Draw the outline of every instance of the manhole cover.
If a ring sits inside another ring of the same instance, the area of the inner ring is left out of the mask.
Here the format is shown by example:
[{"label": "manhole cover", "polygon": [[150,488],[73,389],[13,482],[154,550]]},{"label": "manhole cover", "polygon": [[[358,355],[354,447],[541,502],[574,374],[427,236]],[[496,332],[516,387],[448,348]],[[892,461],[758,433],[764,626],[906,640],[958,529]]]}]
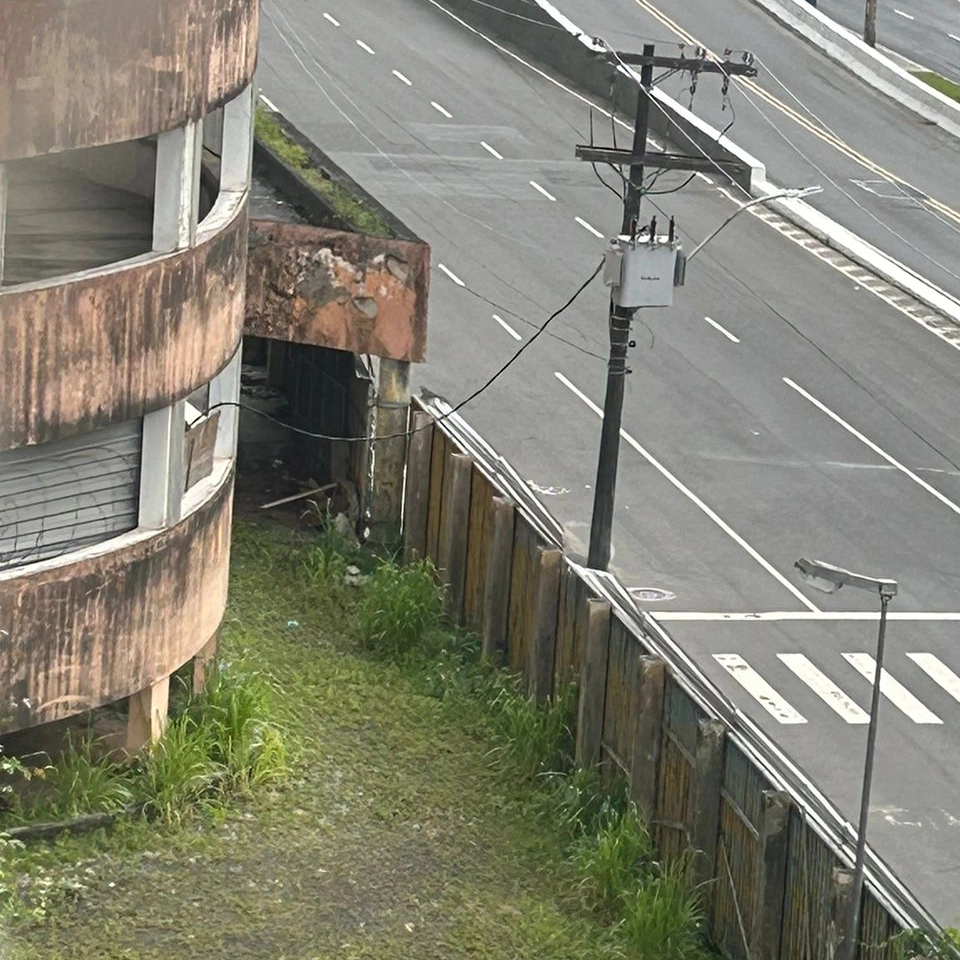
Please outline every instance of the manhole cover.
[{"label": "manhole cover", "polygon": [[651,602],[673,600],[677,596],[672,592],[667,590],[656,588],[635,587],[628,590],[628,591],[634,599],[644,602]]}]

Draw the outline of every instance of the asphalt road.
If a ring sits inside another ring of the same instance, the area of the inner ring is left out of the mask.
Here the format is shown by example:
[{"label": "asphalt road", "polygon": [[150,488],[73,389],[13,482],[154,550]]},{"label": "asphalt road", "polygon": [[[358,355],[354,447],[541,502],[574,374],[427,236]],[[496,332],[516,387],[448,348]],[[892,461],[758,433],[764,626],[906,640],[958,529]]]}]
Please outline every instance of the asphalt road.
[{"label": "asphalt road", "polygon": [[[882,47],[887,47],[907,58],[960,83],[960,0],[888,0],[878,4],[877,23],[877,42]],[[819,0],[818,8],[833,19],[862,36],[865,9],[862,0]]]},{"label": "asphalt road", "polygon": [[[865,731],[852,705],[868,706],[869,685],[861,673],[875,634],[874,598],[853,592],[829,596],[810,594],[791,577],[793,559],[807,554],[902,582],[888,641],[890,671],[930,714],[887,687],[870,834],[878,851],[944,923],[960,918],[954,878],[960,864],[960,775],[952,760],[960,734],[957,533],[960,523],[960,442],[955,348],[918,322],[906,300],[796,232],[744,213],[695,259],[673,309],[646,311],[638,323],[625,409],[613,566],[629,586],[663,590],[662,619],[717,683],[789,749],[848,816],[855,817]],[[620,201],[573,158],[573,143],[586,140],[588,109],[578,98],[473,35],[425,0],[384,0],[375,7],[336,0],[310,6],[291,0],[267,0],[263,10],[260,86],[274,104],[433,246],[429,363],[418,371],[419,381],[456,401],[485,381],[589,275],[620,218]],[[585,546],[597,447],[606,353],[606,293],[596,282],[463,413],[528,479],[564,525],[574,552]],[[680,193],[656,198],[692,245],[728,216],[732,206],[716,185],[697,178]],[[803,654],[848,698],[845,714],[807,666],[777,656]],[[755,676],[771,684],[790,710],[760,695]]]},{"label": "asphalt road", "polygon": [[[679,42],[706,47],[721,54],[725,48],[751,51],[758,59],[759,76],[754,80],[732,82],[730,99],[724,102],[717,77],[699,80],[692,109],[722,130],[733,120],[728,136],[766,164],[771,178],[783,186],[821,185],[824,191],[807,202],[960,300],[960,179],[955,175],[960,163],[960,143],[859,82],[846,69],[820,55],[812,45],[782,27],[751,0],[713,0],[691,4],[688,0],[554,0],[554,4],[587,32],[601,35],[619,50],[638,51],[646,38],[665,46]],[[686,106],[690,103],[690,77],[676,77],[665,82],[664,89]],[[959,0],[939,0],[958,6]]]}]

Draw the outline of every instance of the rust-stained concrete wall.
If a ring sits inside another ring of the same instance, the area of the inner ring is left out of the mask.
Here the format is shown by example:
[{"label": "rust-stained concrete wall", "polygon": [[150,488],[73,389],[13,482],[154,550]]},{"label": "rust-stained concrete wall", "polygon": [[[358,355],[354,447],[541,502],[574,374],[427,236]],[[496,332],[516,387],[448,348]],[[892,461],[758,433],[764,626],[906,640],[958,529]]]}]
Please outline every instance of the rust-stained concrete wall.
[{"label": "rust-stained concrete wall", "polygon": [[132,694],[167,676],[198,652],[216,633],[224,612],[227,594],[233,473],[227,474],[215,495],[177,525],[124,548],[0,582],[0,734],[65,717]]},{"label": "rust-stained concrete wall", "polygon": [[239,92],[253,78],[258,34],[257,0],[0,0],[0,161],[144,137],[203,117],[210,109]]},{"label": "rust-stained concrete wall", "polygon": [[9,289],[0,296],[0,450],[57,439],[111,423],[133,419],[178,399],[216,374],[235,352],[243,319],[247,232],[245,198],[226,227],[191,249],[91,275],[72,275],[63,282]]},{"label": "rust-stained concrete wall", "polygon": [[296,224],[252,221],[248,253],[246,334],[339,349],[355,353],[416,362],[425,360],[430,248],[424,243],[384,239]]}]

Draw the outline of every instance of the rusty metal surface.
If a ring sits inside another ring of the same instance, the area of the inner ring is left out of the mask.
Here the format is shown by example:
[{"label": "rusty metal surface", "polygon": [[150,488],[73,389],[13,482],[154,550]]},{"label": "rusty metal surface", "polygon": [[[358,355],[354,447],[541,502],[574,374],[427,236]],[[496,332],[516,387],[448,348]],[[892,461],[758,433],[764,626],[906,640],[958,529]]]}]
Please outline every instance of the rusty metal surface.
[{"label": "rusty metal surface", "polygon": [[356,353],[416,362],[425,360],[429,271],[429,247],[422,243],[379,238],[304,225],[266,221],[252,221],[250,234],[245,333],[250,335],[333,348]]},{"label": "rusty metal surface", "polygon": [[60,283],[12,289],[0,295],[0,450],[58,439],[115,422],[137,418],[145,412],[164,406],[210,380],[234,354],[242,332],[246,237],[246,208],[240,205],[232,221],[220,232],[189,250]]},{"label": "rusty metal surface", "polygon": [[218,630],[226,604],[233,481],[231,473],[207,502],[175,526],[130,546],[0,582],[0,704],[0,734],[75,714],[129,695],[168,675],[198,652]]},{"label": "rusty metal surface", "polygon": [[211,108],[235,95],[250,82],[255,68],[258,33],[258,0],[26,0],[0,0],[0,161],[138,138],[173,128],[204,116]]}]

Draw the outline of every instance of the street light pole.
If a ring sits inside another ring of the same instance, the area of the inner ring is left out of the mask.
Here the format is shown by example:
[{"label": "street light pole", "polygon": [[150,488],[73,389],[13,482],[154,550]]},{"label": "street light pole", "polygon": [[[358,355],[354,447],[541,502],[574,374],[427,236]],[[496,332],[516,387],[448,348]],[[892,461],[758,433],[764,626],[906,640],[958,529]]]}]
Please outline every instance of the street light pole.
[{"label": "street light pole", "polygon": [[856,843],[854,871],[852,889],[852,904],[850,926],[845,940],[842,960],[854,960],[859,932],[864,874],[864,864],[870,800],[878,724],[888,605],[894,594],[880,586],[880,614],[866,751],[861,792],[861,801]]},{"label": "street light pole", "polygon": [[881,604],[865,761],[862,781],[859,820],[855,844],[855,859],[848,921],[836,960],[855,960],[859,933],[864,876],[866,840],[878,724],[888,605],[899,589],[897,581],[889,578],[877,578],[858,574],[822,561],[800,558],[794,565],[805,582],[823,592],[832,593],[847,585],[860,589],[879,592]]},{"label": "street light pole", "polygon": [[866,0],[865,9],[864,38],[864,42],[871,47],[876,47],[876,30],[877,8],[877,0]]}]

